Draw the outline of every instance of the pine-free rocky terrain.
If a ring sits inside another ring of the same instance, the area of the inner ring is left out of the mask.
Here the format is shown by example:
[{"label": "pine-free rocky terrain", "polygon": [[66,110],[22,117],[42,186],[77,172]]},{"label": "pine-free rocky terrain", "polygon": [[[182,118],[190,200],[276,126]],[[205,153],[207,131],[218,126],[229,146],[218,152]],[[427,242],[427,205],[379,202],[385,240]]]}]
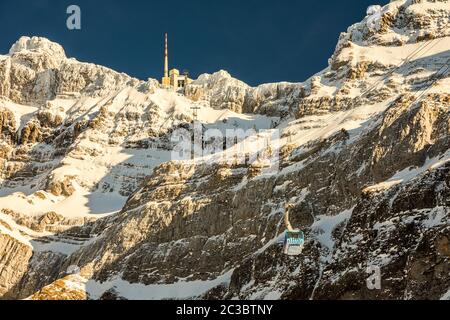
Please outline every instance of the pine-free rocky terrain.
[{"label": "pine-free rocky terrain", "polygon": [[[371,7],[365,18],[342,33],[328,67],[304,82],[265,84],[254,88],[230,76],[226,71],[202,75],[181,92],[161,88],[156,80],[142,81],[106,68],[68,58],[60,45],[39,37],[21,37],[6,55],[0,55],[0,298],[7,299],[338,299],[450,299],[450,0],[397,0],[383,7]],[[192,160],[173,160],[174,134],[178,129],[192,130],[193,108],[198,108],[198,120],[204,130],[256,130],[265,142],[258,148],[247,148],[250,137],[231,145],[240,155],[271,154],[263,161],[219,161],[229,149]],[[283,255],[284,207],[292,203],[291,223],[306,233],[304,253],[296,258]],[[380,270],[381,288],[375,290],[366,284],[371,270]]]}]

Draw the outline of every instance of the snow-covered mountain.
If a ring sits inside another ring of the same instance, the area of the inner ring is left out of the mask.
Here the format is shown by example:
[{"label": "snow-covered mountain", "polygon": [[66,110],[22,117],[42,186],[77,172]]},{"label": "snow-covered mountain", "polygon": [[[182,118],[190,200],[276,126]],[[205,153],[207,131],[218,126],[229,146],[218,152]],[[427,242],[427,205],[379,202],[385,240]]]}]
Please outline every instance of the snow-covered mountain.
[{"label": "snow-covered mountain", "polygon": [[[449,217],[450,131],[450,2],[446,0],[398,0],[383,7],[371,6],[365,19],[342,33],[328,67],[303,83],[277,83],[251,87],[223,71],[198,77],[183,93],[160,88],[156,80],[141,81],[106,68],[67,58],[62,47],[46,39],[22,37],[0,61],[0,297],[12,299],[163,299],[184,298],[305,299],[392,298],[396,299],[447,298],[450,285]],[[174,131],[191,128],[195,116],[204,130],[264,130],[257,134],[227,148],[193,160],[173,161]],[[283,216],[286,203],[294,204],[291,214],[292,223],[307,233],[304,253],[297,258],[284,257],[280,243],[284,233]],[[248,158],[256,151],[278,156],[252,162],[219,162],[228,151],[237,150]],[[368,268],[379,268],[382,278],[380,291],[367,289]],[[247,142],[258,136],[266,142],[261,146],[249,148]]]}]

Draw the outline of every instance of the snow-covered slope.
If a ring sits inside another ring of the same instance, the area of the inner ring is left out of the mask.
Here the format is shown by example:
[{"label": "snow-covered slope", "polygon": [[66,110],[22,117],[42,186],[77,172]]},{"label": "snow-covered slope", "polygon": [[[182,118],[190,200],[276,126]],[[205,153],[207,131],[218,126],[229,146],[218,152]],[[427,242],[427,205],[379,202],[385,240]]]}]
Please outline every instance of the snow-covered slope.
[{"label": "snow-covered slope", "polygon": [[[29,76],[48,71],[44,66],[51,66],[56,76],[50,79],[47,87],[41,90],[39,75],[30,81],[36,85],[21,89],[19,97],[12,90],[4,92],[0,104],[2,112],[11,119],[7,127],[11,145],[4,143],[5,152],[3,177],[1,207],[34,214],[55,211],[67,217],[109,213],[120,210],[126,199],[137,187],[142,179],[150,174],[155,166],[170,159],[170,142],[163,136],[179,125],[191,123],[193,102],[174,92],[158,89],[154,80],[145,83],[102,67],[80,63],[72,59],[65,58],[64,51],[60,46],[45,39],[24,37],[14,44],[3,63],[11,65],[11,70],[5,75],[2,84],[14,77],[29,82],[15,69],[38,60],[43,66],[32,66],[28,68]],[[218,111],[203,107],[199,112],[198,120],[207,125],[223,125],[223,119],[233,118],[237,120],[228,127],[247,125],[249,127],[267,128],[273,119],[262,116],[241,115],[230,111]],[[69,83],[82,82],[84,87],[72,88],[69,94],[64,89],[68,72],[72,77]],[[41,96],[26,103],[26,98],[39,91]],[[91,76],[90,83],[84,77],[83,70]],[[65,69],[69,65],[73,69],[69,72]],[[29,155],[24,160],[22,153]]]},{"label": "snow-covered slope", "polygon": [[[193,108],[197,104],[176,92],[159,89],[155,79],[144,82],[97,65],[83,63],[67,58],[61,46],[46,39],[22,37],[0,61],[0,150],[0,205],[2,220],[14,227],[12,231],[2,226],[2,231],[38,251],[54,248],[57,253],[67,253],[76,250],[83,241],[68,241],[66,237],[52,236],[52,234],[120,211],[128,198],[157,165],[170,160],[172,145],[170,138],[173,130],[181,126],[189,126],[193,118]],[[276,119],[260,115],[238,114],[230,110],[215,110],[201,105],[197,117],[205,126],[226,130],[232,128],[269,128]],[[47,223],[41,223],[50,214],[53,218]],[[44,245],[34,239],[45,238]]]},{"label": "snow-covered slope", "polygon": [[[396,1],[383,7],[371,7],[363,21],[350,27],[340,38],[327,68],[301,83],[275,83],[252,88],[223,71],[202,76],[187,87],[184,94],[158,88],[154,80],[143,82],[105,68],[66,58],[62,47],[42,38],[22,38],[0,62],[0,165],[2,181],[0,192],[0,249],[14,257],[2,262],[0,293],[9,298],[45,299],[55,297],[55,292],[66,292],[65,298],[186,298],[191,297],[256,299],[269,298],[319,299],[334,298],[441,298],[449,289],[448,164],[449,156],[450,54],[449,1]],[[271,129],[238,142],[230,148],[194,160],[171,161],[171,133],[178,128],[190,128],[194,108],[198,108],[198,119],[205,129]],[[284,204],[293,203],[292,223],[306,231],[307,241],[303,255],[293,260],[283,257],[279,243],[283,233]],[[382,267],[384,289],[372,292],[366,288],[367,267]],[[231,151],[234,158],[249,158],[258,151],[270,157],[252,162],[222,161]],[[67,272],[74,264],[79,272],[74,275]],[[263,144],[248,144],[258,136]]]}]

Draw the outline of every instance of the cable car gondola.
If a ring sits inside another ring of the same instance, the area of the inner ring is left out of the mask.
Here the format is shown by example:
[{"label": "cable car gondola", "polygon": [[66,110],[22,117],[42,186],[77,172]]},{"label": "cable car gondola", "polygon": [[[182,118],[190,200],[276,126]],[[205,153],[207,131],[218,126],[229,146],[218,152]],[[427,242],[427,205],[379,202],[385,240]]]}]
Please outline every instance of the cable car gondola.
[{"label": "cable car gondola", "polygon": [[293,230],[289,231],[286,231],[285,235],[284,246],[284,254],[291,256],[297,256],[301,254],[304,246],[304,234],[302,231],[298,230]]},{"label": "cable car gondola", "polygon": [[292,208],[292,205],[286,205],[285,210],[285,223],[287,230],[285,233],[284,243],[283,250],[284,254],[291,256],[297,256],[302,253],[305,241],[305,237],[303,231],[297,229],[293,229],[289,221],[289,209]]}]

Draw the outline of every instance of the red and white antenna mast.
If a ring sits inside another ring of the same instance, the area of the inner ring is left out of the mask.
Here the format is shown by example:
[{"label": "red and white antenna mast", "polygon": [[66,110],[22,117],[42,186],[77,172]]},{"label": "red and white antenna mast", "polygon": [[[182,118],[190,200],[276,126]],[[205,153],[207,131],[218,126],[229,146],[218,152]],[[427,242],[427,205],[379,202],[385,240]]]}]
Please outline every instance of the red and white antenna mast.
[{"label": "red and white antenna mast", "polygon": [[169,34],[165,33],[165,44],[164,61],[164,77],[167,78],[169,77],[169,66],[168,49],[168,35]]}]

